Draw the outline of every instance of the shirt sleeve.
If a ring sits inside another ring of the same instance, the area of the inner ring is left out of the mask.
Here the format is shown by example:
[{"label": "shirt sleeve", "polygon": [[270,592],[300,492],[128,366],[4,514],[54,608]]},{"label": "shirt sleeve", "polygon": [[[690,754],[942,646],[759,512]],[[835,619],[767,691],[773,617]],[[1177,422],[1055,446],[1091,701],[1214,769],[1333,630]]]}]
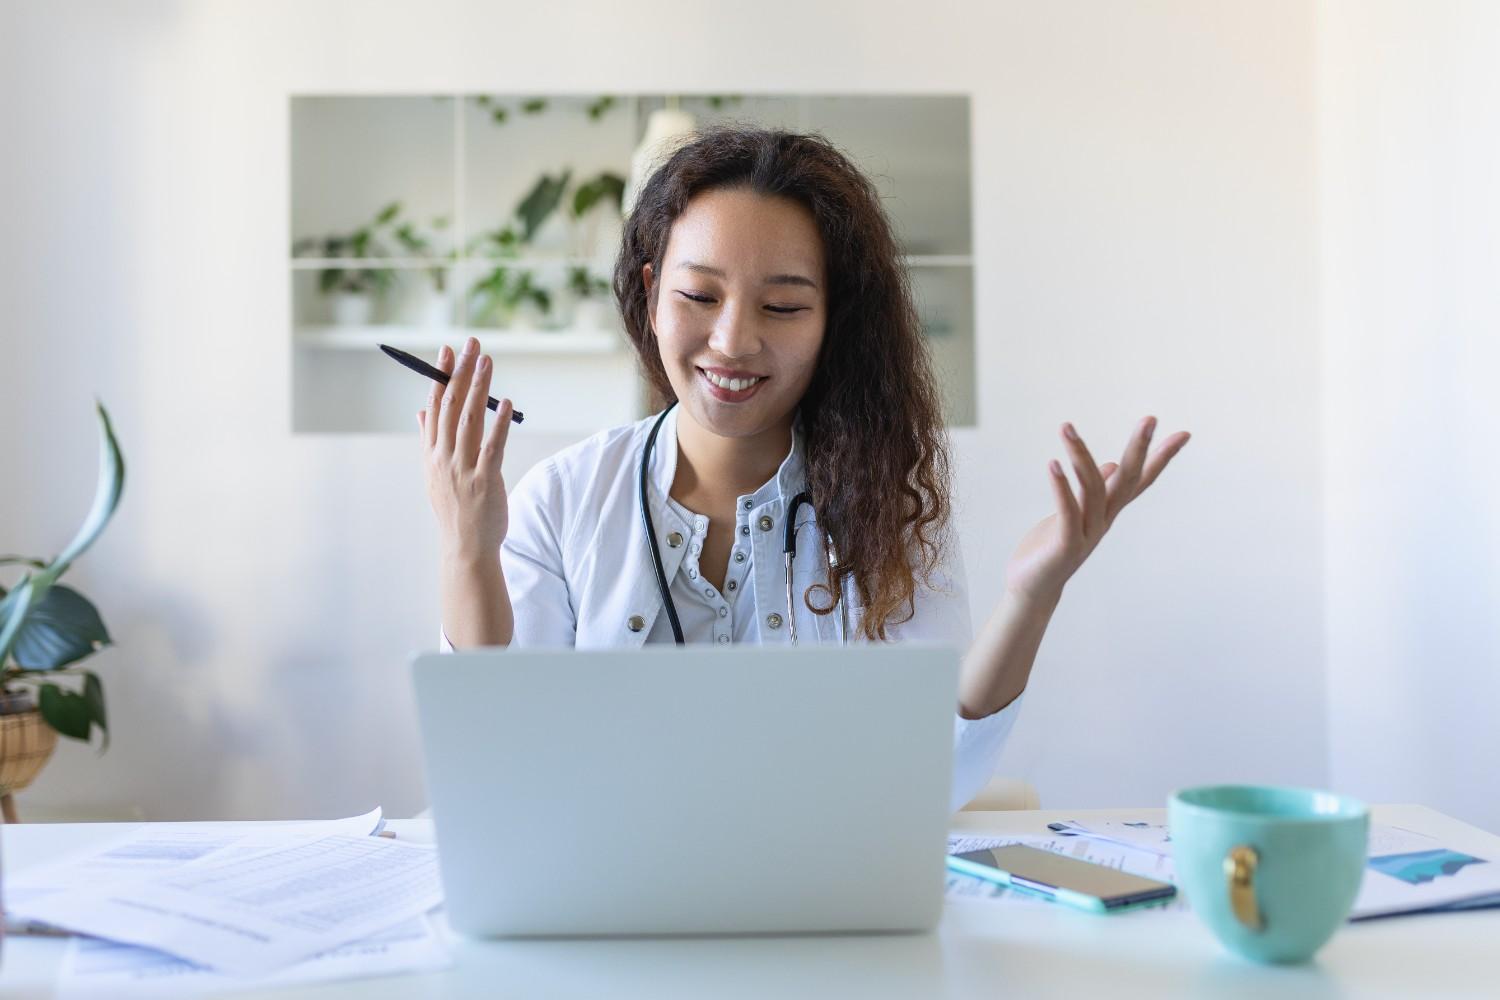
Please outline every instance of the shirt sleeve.
[{"label": "shirt sleeve", "polygon": [[[914,597],[914,613],[910,621],[889,627],[887,632],[898,640],[940,642],[957,647],[961,656],[966,655],[974,639],[969,607],[965,566],[955,533],[950,535],[944,546],[942,559],[931,575],[930,585],[918,575]],[[955,710],[953,772],[950,794],[950,810],[956,812],[969,802],[992,778],[1017,716],[1024,692],[1003,709],[979,719],[965,719]]]},{"label": "shirt sleeve", "polygon": [[[576,618],[564,570],[563,502],[560,475],[552,460],[540,462],[521,477],[508,495],[508,529],[500,550],[501,567],[514,614],[513,646],[574,646],[576,634]],[[440,625],[440,652],[451,653],[454,648]]]},{"label": "shirt sleeve", "polygon": [[501,564],[514,615],[513,645],[525,647],[544,646],[573,647],[576,643],[576,611],[565,574],[565,514],[561,472],[551,459],[539,463],[519,479],[509,498],[509,526],[501,548]]}]

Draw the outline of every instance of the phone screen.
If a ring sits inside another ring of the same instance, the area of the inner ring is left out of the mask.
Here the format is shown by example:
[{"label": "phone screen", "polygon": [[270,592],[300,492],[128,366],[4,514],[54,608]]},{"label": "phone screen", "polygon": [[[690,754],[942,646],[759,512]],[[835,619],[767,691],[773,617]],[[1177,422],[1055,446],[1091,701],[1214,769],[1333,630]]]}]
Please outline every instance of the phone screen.
[{"label": "phone screen", "polygon": [[1175,887],[1167,883],[1124,872],[1105,866],[1022,845],[1011,845],[978,851],[955,854],[955,858],[1008,874],[1013,883],[1049,894],[1055,889],[1063,889],[1102,900],[1108,908],[1175,895]]}]

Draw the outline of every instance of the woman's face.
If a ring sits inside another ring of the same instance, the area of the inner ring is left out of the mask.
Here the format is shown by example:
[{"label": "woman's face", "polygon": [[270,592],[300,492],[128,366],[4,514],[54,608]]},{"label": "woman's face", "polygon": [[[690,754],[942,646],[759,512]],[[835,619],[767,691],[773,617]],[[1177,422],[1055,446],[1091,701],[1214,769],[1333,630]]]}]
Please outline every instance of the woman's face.
[{"label": "woman's face", "polygon": [[659,276],[646,263],[642,271],[648,293],[659,282],[652,322],[666,374],[684,409],[701,427],[723,437],[749,437],[777,427],[789,418],[811,381],[824,334],[826,315],[826,286],[822,240],[810,211],[792,199],[718,188],[695,195],[673,224]]}]

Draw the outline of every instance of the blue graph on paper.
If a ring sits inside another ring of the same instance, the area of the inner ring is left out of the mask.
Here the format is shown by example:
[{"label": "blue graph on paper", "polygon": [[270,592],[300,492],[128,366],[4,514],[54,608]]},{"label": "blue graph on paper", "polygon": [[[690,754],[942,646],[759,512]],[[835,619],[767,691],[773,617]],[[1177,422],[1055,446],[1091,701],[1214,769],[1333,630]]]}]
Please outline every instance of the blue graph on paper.
[{"label": "blue graph on paper", "polygon": [[1430,882],[1437,878],[1453,875],[1469,865],[1488,863],[1483,859],[1444,848],[1430,850],[1368,858],[1369,867],[1413,885]]}]

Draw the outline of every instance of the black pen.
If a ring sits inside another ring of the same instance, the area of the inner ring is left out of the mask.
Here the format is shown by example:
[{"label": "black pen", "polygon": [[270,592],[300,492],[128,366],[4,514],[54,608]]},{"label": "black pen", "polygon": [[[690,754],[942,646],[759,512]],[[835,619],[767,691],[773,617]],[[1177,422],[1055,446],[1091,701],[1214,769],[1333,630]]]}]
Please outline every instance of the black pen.
[{"label": "black pen", "polygon": [[[437,381],[442,384],[447,385],[450,379],[449,375],[408,353],[381,343],[380,349],[403,366]],[[487,408],[498,412],[499,400],[491,396],[487,400]],[[523,414],[519,411],[512,409],[511,420],[516,423],[523,422]]]}]

